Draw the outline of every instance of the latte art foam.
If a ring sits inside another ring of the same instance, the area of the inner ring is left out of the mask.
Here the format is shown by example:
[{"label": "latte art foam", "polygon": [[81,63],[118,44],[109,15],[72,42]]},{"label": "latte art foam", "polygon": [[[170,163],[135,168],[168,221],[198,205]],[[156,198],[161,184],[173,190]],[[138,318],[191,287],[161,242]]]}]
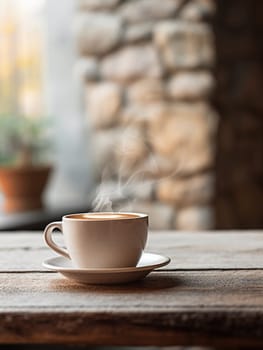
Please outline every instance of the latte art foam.
[{"label": "latte art foam", "polygon": [[98,212],[94,213],[76,214],[68,215],[67,218],[74,219],[86,220],[91,221],[110,220],[130,219],[134,218],[138,218],[139,216],[135,214],[117,213],[101,213]]}]

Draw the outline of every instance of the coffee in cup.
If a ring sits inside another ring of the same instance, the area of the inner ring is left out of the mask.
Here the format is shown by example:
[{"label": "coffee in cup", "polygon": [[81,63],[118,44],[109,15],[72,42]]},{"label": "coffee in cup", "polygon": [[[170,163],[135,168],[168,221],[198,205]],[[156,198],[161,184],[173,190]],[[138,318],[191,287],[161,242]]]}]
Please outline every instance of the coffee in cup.
[{"label": "coffee in cup", "polygon": [[[110,212],[93,212],[89,213],[83,213],[66,215],[62,218],[62,222],[55,222],[48,224],[44,231],[44,238],[48,246],[56,252],[65,257],[71,259],[74,267],[79,268],[116,268],[133,267],[137,265],[146,244],[148,227],[148,217],[146,214],[134,213]],[[61,247],[55,243],[52,237],[52,233],[56,229],[61,230],[65,241],[66,248]]]}]

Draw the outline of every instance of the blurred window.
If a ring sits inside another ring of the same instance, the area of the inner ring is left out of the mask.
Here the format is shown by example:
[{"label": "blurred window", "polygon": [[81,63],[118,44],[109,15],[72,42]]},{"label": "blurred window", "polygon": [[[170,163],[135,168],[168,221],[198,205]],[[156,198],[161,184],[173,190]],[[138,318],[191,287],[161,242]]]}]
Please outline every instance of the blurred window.
[{"label": "blurred window", "polygon": [[43,91],[44,91],[43,63],[44,37],[44,8],[45,0],[0,0],[0,103],[0,114],[21,114],[31,116],[36,116],[43,115],[44,101]]},{"label": "blurred window", "polygon": [[82,83],[73,73],[76,60],[75,43],[71,25],[76,11],[76,0],[0,0],[0,115],[23,115],[27,117],[48,117],[47,123],[51,122],[52,133],[56,135],[51,141],[54,151],[49,155],[54,165],[53,175],[46,194],[47,202],[52,205],[65,205],[66,202],[87,203],[87,194],[93,186],[89,162],[88,143],[89,139],[86,134],[86,124],[82,101],[83,88]]}]

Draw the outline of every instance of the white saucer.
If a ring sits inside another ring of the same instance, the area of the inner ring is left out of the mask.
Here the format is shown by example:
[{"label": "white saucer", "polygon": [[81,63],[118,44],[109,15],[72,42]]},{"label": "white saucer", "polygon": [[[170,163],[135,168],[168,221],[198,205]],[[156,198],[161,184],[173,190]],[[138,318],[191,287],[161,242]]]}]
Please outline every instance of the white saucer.
[{"label": "white saucer", "polygon": [[147,275],[153,270],[166,265],[170,262],[170,258],[161,255],[150,253],[146,253],[144,252],[139,262],[136,267],[120,268],[91,269],[87,268],[74,268],[70,260],[62,256],[50,258],[45,260],[42,264],[45,268],[55,271],[59,272],[66,277],[73,280],[77,282],[89,284],[116,284],[132,282],[133,281],[144,278]]}]

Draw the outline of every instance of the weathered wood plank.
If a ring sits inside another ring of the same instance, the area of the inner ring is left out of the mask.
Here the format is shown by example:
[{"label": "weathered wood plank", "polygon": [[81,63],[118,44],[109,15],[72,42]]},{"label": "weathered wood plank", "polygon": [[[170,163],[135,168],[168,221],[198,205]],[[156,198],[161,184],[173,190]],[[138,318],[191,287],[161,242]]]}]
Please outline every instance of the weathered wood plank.
[{"label": "weathered wood plank", "polygon": [[[237,242],[241,241],[241,244],[245,244],[245,242],[249,242],[249,244],[253,244],[254,240],[258,241],[262,241],[263,230],[249,230],[237,231],[231,230],[233,231],[208,231],[202,232],[158,231],[153,231],[149,233],[149,237],[148,244],[150,243],[154,244],[157,243],[162,242],[166,239],[171,239],[171,236],[176,236],[179,243],[188,242],[199,242],[204,239],[204,243],[210,245],[218,241],[220,245],[225,243],[226,239],[227,238],[236,243]],[[42,232],[38,231],[18,231],[13,232],[0,232],[0,249],[11,248],[41,247],[43,247],[44,239],[43,241]],[[57,234],[56,236],[58,237],[61,235]]]},{"label": "weathered wood plank", "polygon": [[[144,280],[133,284],[116,286],[88,286],[77,284],[61,277],[57,273],[38,272],[43,259],[52,254],[45,246],[41,235],[37,233],[18,233],[0,234],[0,343],[83,343],[93,345],[178,345],[242,346],[263,348],[263,236],[261,232],[241,233],[186,233],[162,232],[150,234],[147,250],[158,252],[172,257],[172,263],[168,266],[169,271],[154,272]],[[186,271],[174,271],[179,268]],[[29,274],[28,270],[35,271]]]},{"label": "weathered wood plank", "polygon": [[188,269],[198,269],[229,268],[233,269],[248,268],[263,268],[263,260],[262,256],[263,250],[263,231],[255,233],[234,232],[230,231],[222,233],[218,232],[181,233],[177,234],[173,232],[169,232],[159,233],[155,235],[151,235],[149,241],[149,250],[154,250],[156,249],[172,258],[172,264],[169,268]]},{"label": "weathered wood plank", "polygon": [[155,272],[143,281],[123,286],[88,286],[76,284],[53,273],[0,274],[0,343],[84,343],[92,345],[196,345],[223,345],[227,341],[229,345],[263,345],[263,271],[212,271],[192,272]]},{"label": "weathered wood plank", "polygon": [[[22,248],[24,249],[30,247],[37,248],[41,248],[45,247],[45,245],[43,237],[43,232],[37,231],[18,231],[20,232],[14,231],[16,232],[0,232],[0,250],[16,248]],[[54,235],[58,238],[62,235],[58,234]]]},{"label": "weathered wood plank", "polygon": [[[246,269],[263,268],[263,233],[216,233],[187,233],[162,232],[158,233],[150,233],[146,250],[166,255],[171,257],[172,261],[165,269],[238,269],[242,268]],[[0,234],[0,271],[42,271],[41,263],[46,258],[54,254],[45,246],[41,233],[10,233],[8,234]],[[57,239],[61,241],[60,235],[57,235]]]},{"label": "weathered wood plank", "polygon": [[210,307],[225,310],[229,308],[241,310],[246,309],[261,309],[263,313],[263,271],[198,271],[176,272],[154,272],[142,281],[125,285],[105,286],[97,286],[78,284],[62,277],[56,273],[34,273],[16,274],[4,273],[0,274],[0,311],[9,310],[53,310],[57,309],[62,311],[79,310],[105,310],[113,312],[120,311],[139,311],[143,310],[150,311],[154,310],[165,311],[171,311],[175,308],[181,307],[206,309]]},{"label": "weathered wood plank", "polygon": [[[1,344],[66,344],[105,345],[142,346],[146,345],[159,346],[181,345],[190,346],[209,346],[224,349],[238,349],[242,348],[249,349],[255,348],[262,349],[263,345],[262,335],[258,333],[258,329],[262,328],[262,314],[252,313],[248,320],[244,313],[227,313],[200,311],[198,319],[195,313],[178,310],[176,314],[144,313],[137,314],[123,313],[113,314],[108,312],[96,313],[77,312],[73,313],[47,312],[43,313],[33,312],[29,314],[17,313],[1,313],[0,324],[1,331],[0,338]],[[231,333],[228,326],[231,325]]]}]

